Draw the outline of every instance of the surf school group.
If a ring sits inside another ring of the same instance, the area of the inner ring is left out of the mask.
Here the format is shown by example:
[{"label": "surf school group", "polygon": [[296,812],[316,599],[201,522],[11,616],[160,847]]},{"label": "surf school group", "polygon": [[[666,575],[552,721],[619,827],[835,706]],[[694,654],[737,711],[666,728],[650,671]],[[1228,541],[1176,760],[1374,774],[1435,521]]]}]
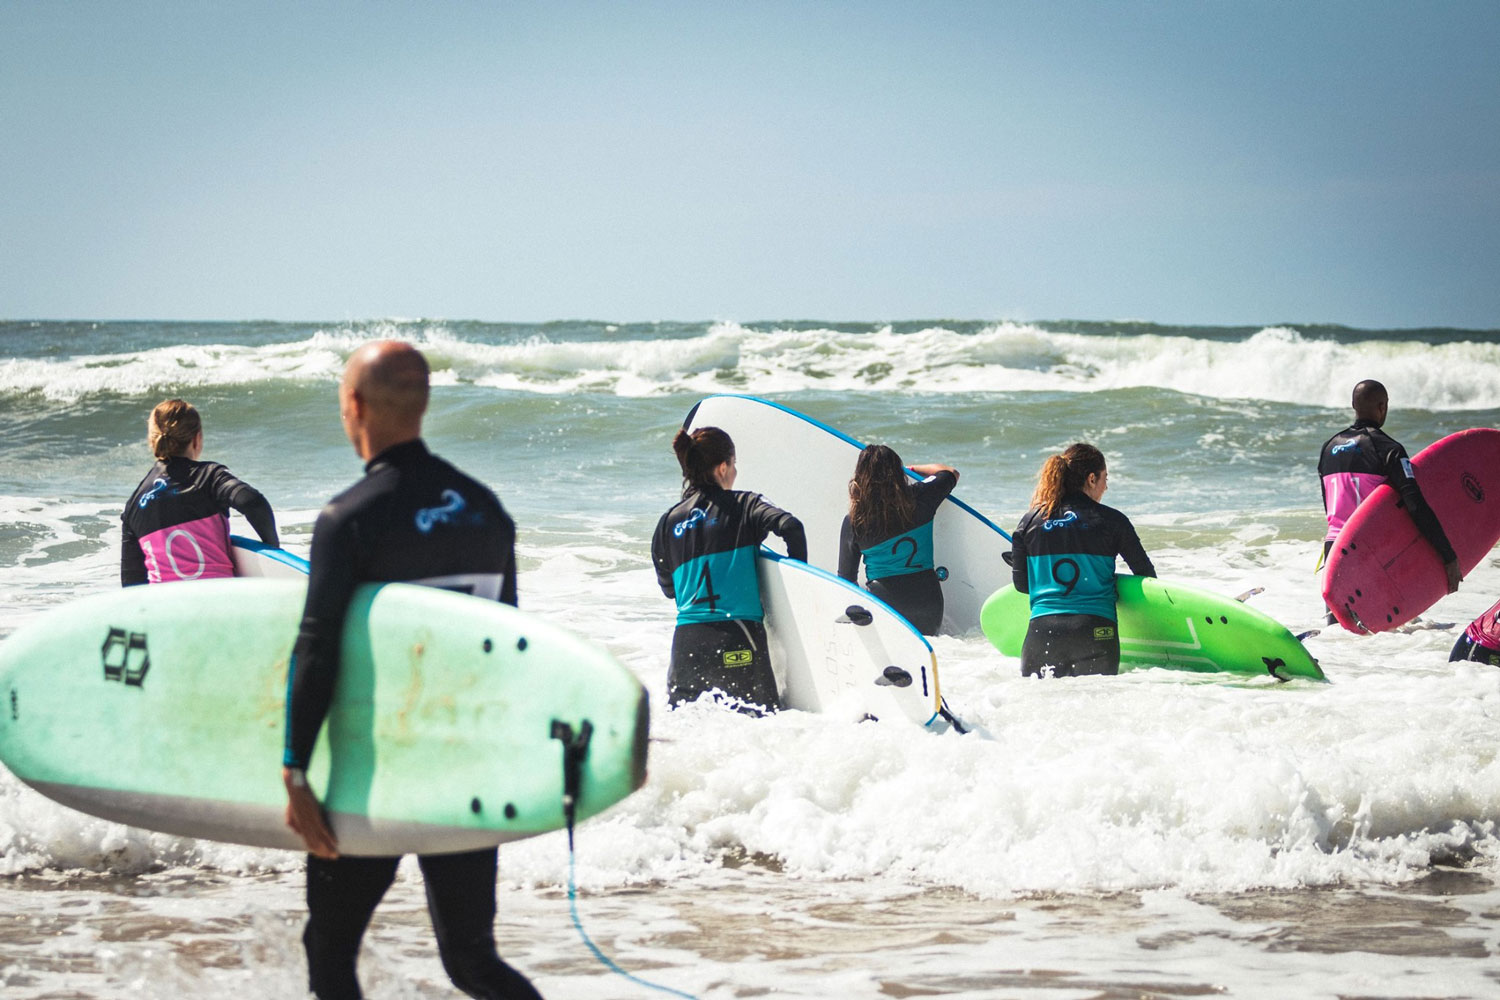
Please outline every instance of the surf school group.
[{"label": "surf school group", "polygon": [[[696,404],[671,442],[682,492],[661,516],[649,544],[658,584],[677,609],[666,685],[669,706],[709,699],[754,716],[789,708],[853,712],[861,720],[899,711],[929,726],[962,724],[944,703],[928,635],[979,629],[1029,677],[1107,676],[1135,666],[1262,673],[1281,681],[1323,676],[1297,635],[1238,600],[1160,581],[1128,515],[1103,503],[1110,473],[1104,452],[1083,441],[1045,459],[1028,509],[1009,535],[955,495],[960,470],[944,463],[909,464],[887,444],[865,444],[804,414],[755,397],[721,395]],[[625,721],[610,726],[554,718],[546,740],[563,742],[565,767],[557,782],[558,817],[519,833],[529,803],[510,801],[494,816],[477,793],[458,817],[377,817],[368,785],[353,794],[362,805],[347,810],[314,748],[327,739],[352,651],[344,648],[345,628],[362,585],[412,581],[492,605],[516,605],[515,526],[492,491],[428,450],[421,433],[431,385],[426,359],[409,343],[388,340],[366,343],[351,354],[338,390],[342,426],[365,474],[323,509],[314,527],[300,620],[288,659],[282,771],[284,806],[253,821],[289,829],[308,851],[306,948],[311,990],[320,997],[359,996],[356,957],[369,918],[393,879],[401,852],[419,854],[440,955],[456,986],[472,995],[539,997],[533,985],[499,957],[494,946],[496,843],[567,824],[624,796],[644,781],[645,699],[637,681],[617,689]],[[1500,535],[1500,431],[1474,428],[1449,435],[1413,457],[1383,430],[1390,403],[1384,386],[1367,379],[1352,389],[1353,423],[1325,443],[1317,465],[1328,528],[1323,547],[1326,623],[1364,634],[1408,627],[1486,556]],[[197,583],[244,573],[247,549],[279,550],[274,512],[263,494],[205,455],[203,417],[186,401],[171,398],[150,412],[147,439],[155,461],[122,512],[121,584]],[[19,778],[61,800],[118,820],[121,788],[90,797],[85,777],[67,786],[29,769],[22,716],[33,709],[20,677],[45,657],[11,637],[0,651],[0,673],[11,687],[12,721],[0,731],[0,756]],[[1464,629],[1450,656],[1500,665],[1499,602]],[[608,799],[579,809],[579,777],[604,775],[610,752],[623,776]],[[129,660],[139,631],[122,633],[116,681],[143,686],[148,660]],[[228,535],[229,511],[242,513],[261,540],[258,548]],[[149,809],[134,789],[132,821],[151,826],[152,809],[179,808],[162,794]],[[387,823],[408,839],[355,839]],[[474,836],[483,842],[433,848],[439,836]],[[789,637],[803,631],[820,639],[799,649]],[[206,792],[180,808],[199,818]],[[187,821],[169,832],[212,837]],[[184,602],[198,590],[156,590]],[[225,826],[225,839],[263,842]],[[525,654],[526,635],[506,641]],[[74,658],[99,660],[84,644]],[[785,555],[765,546],[774,535]]]}]

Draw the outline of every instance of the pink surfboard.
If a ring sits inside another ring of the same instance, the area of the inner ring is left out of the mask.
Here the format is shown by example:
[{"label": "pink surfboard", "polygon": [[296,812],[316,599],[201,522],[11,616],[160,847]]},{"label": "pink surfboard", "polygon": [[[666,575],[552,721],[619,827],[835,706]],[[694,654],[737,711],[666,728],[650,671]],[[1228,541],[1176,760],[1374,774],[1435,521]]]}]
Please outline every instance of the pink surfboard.
[{"label": "pink surfboard", "polygon": [[[1322,594],[1341,626],[1353,632],[1383,632],[1406,624],[1447,594],[1445,573],[1437,553],[1417,529],[1394,488],[1383,484],[1359,505],[1342,530],[1328,558]],[[1447,436],[1419,452],[1411,461],[1423,495],[1445,530],[1465,576],[1482,561],[1500,538],[1500,429],[1470,429]]]}]

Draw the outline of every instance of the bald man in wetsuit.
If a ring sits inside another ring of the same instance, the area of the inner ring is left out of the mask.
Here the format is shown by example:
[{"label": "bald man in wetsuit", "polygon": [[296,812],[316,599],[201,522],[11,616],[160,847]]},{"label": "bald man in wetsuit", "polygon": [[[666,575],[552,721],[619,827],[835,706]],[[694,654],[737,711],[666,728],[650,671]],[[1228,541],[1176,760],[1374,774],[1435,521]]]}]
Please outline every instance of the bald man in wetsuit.
[{"label": "bald man in wetsuit", "polygon": [[[1363,380],[1354,387],[1351,400],[1355,418],[1354,424],[1330,438],[1322,447],[1318,467],[1328,528],[1324,546],[1325,558],[1355,508],[1379,486],[1386,482],[1396,489],[1421,534],[1432,545],[1444,566],[1449,594],[1457,590],[1462,577],[1457,557],[1438,519],[1423,497],[1405,448],[1381,430],[1388,413],[1388,394],[1384,386],[1376,380]],[[1329,625],[1335,620],[1330,611]]]},{"label": "bald man in wetsuit", "polygon": [[[366,582],[410,581],[449,584],[458,576],[472,592],[516,605],[514,524],[492,491],[428,451],[420,435],[429,392],[429,366],[415,347],[395,340],[361,345],[350,358],[338,392],[345,433],[366,465],[364,477],[328,503],[317,519],[311,545],[309,586],[288,680],[288,721],[282,774],[288,796],[287,823],[306,842],[308,922],[303,938],[308,960],[310,989],[321,1000],[357,1000],[361,995],[355,968],[360,942],[373,911],[394,879],[400,857],[344,857],[306,780],[306,768],[331,702],[338,674],[344,618],[355,587]],[[472,997],[541,1000],[531,983],[497,956],[494,937],[497,848],[418,857],[443,966],[457,988]]]}]

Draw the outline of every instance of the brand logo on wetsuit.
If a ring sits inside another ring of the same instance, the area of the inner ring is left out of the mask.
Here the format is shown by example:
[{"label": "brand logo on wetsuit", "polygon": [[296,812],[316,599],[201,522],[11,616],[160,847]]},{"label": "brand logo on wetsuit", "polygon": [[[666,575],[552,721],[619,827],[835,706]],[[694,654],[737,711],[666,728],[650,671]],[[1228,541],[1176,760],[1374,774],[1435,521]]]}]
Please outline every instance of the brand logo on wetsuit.
[{"label": "brand logo on wetsuit", "polygon": [[1330,449],[1330,455],[1336,455],[1353,448],[1357,448],[1357,442],[1350,441],[1334,447]]},{"label": "brand logo on wetsuit", "polygon": [[1484,488],[1477,478],[1470,473],[1464,473],[1461,480],[1464,491],[1469,495],[1472,500],[1479,503],[1483,502],[1485,494]]},{"label": "brand logo on wetsuit", "polygon": [[747,665],[753,663],[754,659],[754,652],[751,650],[734,650],[732,651],[726,651],[723,655],[723,662],[726,667],[735,667]]},{"label": "brand logo on wetsuit", "polygon": [[414,522],[418,531],[423,534],[428,534],[438,524],[451,523],[455,516],[466,509],[466,503],[459,493],[451,489],[445,489],[441,495],[442,505],[418,510],[415,515]]},{"label": "brand logo on wetsuit", "polygon": [[176,494],[176,490],[171,488],[169,481],[164,478],[157,478],[149,491],[141,496],[138,502],[138,507],[143,509],[161,493]]},{"label": "brand logo on wetsuit", "polygon": [[691,529],[708,516],[703,508],[694,508],[690,513],[689,517],[673,526],[674,537],[681,538],[685,532]]},{"label": "brand logo on wetsuit", "polygon": [[1070,510],[1061,518],[1047,520],[1043,522],[1042,527],[1043,531],[1050,531],[1056,528],[1075,522],[1078,518],[1077,512]]},{"label": "brand logo on wetsuit", "polygon": [[146,634],[142,632],[132,632],[111,626],[100,650],[105,681],[120,681],[129,686],[141,687],[150,665]]}]

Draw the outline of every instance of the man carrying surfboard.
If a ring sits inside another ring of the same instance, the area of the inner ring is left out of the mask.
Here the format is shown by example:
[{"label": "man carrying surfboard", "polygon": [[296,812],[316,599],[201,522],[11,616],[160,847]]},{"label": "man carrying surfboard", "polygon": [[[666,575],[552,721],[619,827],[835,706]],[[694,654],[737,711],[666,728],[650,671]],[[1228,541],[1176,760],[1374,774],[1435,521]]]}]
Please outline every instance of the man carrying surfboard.
[{"label": "man carrying surfboard", "polygon": [[[457,576],[515,606],[514,524],[492,491],[428,451],[420,435],[429,392],[429,370],[423,355],[407,343],[381,340],[360,346],[349,359],[338,393],[345,432],[365,465],[365,477],[329,502],[317,519],[311,544],[309,585],[288,679],[287,730],[282,772],[288,796],[287,822],[308,847],[307,892],[309,919],[304,935],[311,991],[321,1000],[361,997],[355,968],[360,942],[374,909],[394,879],[400,858],[343,856],[306,779],[306,768],[329,707],[338,675],[344,619],[354,589],[361,583],[429,580]],[[496,847],[467,852],[418,856],[442,962],[454,985],[472,997],[540,999],[530,981],[499,958],[494,942]]]},{"label": "man carrying surfboard", "polygon": [[[1440,522],[1423,497],[1405,448],[1381,430],[1388,414],[1388,393],[1382,382],[1363,379],[1351,392],[1355,423],[1331,437],[1322,447],[1318,467],[1328,527],[1323,552],[1325,559],[1343,527],[1360,503],[1384,482],[1396,489],[1420,533],[1433,546],[1443,563],[1449,594],[1457,590],[1462,578],[1457,556]],[[1328,623],[1336,621],[1330,610]]]}]

